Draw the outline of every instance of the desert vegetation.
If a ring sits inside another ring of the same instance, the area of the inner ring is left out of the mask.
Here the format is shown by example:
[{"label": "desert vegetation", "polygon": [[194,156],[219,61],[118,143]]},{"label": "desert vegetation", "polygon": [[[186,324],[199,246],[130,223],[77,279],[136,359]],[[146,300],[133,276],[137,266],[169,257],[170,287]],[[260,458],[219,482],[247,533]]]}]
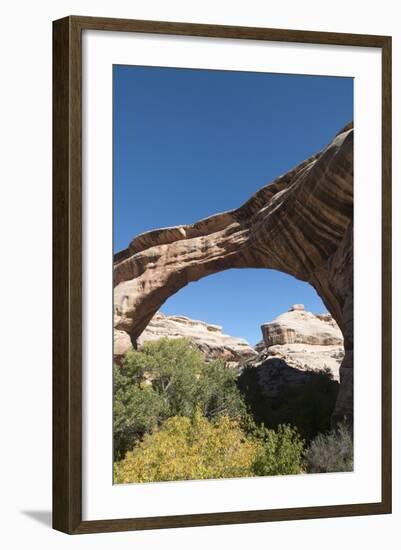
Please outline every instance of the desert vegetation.
[{"label": "desert vegetation", "polygon": [[[257,392],[250,373],[246,370],[241,374],[240,368],[226,368],[222,360],[206,361],[193,343],[186,339],[163,339],[145,343],[139,351],[129,350],[122,362],[114,367],[114,482],[121,483],[299,474],[299,473],[352,470],[352,435],[345,423],[330,433],[327,418],[327,396],[332,396],[334,390],[329,377],[314,379],[295,395],[286,397],[293,401],[293,409],[284,408],[280,413],[275,405]],[[322,404],[310,405],[310,396],[318,387],[323,393]],[[297,426],[296,409],[304,411]],[[321,420],[314,423],[307,419],[314,417]]]},{"label": "desert vegetation", "polygon": [[309,472],[313,473],[353,471],[353,436],[351,428],[345,423],[340,423],[336,428],[325,434],[318,434],[305,452],[305,457]]}]

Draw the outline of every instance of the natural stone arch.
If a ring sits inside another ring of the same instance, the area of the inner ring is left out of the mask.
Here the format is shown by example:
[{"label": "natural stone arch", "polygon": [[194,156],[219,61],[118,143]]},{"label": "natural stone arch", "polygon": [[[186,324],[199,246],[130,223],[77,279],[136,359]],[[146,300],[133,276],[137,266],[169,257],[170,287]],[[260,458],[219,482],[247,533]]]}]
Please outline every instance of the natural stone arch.
[{"label": "natural stone arch", "polygon": [[285,272],[311,284],[316,290],[344,334],[345,357],[340,370],[340,390],[334,417],[352,416],[353,402],[352,388],[353,356],[353,141],[353,128],[351,123],[339,133],[326,148],[260,190],[238,209],[215,215],[190,225],[154,230],[138,236],[130,244],[128,248],[116,254],[114,260],[114,302],[115,328],[129,333],[134,343],[153,316],[170,296],[189,283],[216,272],[232,268],[270,268]]}]

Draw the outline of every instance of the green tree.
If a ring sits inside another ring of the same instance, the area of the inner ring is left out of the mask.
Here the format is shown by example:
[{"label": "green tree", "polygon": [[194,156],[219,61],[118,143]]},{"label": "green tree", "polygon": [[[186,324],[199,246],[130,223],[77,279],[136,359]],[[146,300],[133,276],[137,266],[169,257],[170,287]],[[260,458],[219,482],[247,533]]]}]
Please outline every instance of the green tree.
[{"label": "green tree", "polygon": [[139,439],[147,432],[151,431],[166,415],[166,405],[162,397],[150,386],[143,383],[127,383],[127,379],[120,371],[121,367],[115,367],[114,388],[114,405],[113,409],[114,423],[114,453],[115,459],[121,458],[128,449],[132,449],[138,439]]},{"label": "green tree", "polygon": [[255,439],[259,443],[257,455],[253,467],[253,471],[255,475],[260,476],[285,475],[304,473],[305,469],[303,457],[304,445],[304,441],[300,436],[297,430],[289,425],[279,425],[276,431],[268,429],[262,425],[262,427],[256,429],[254,435]]},{"label": "green tree", "polygon": [[198,383],[198,400],[204,415],[209,419],[218,418],[223,415],[243,420],[247,413],[245,404],[237,386],[237,378],[238,374],[236,369],[226,368],[221,361],[214,361],[204,365]]},{"label": "green tree", "polygon": [[242,477],[252,475],[252,465],[255,459],[258,447],[256,442],[246,438],[237,421],[231,419],[226,416],[222,416],[214,423],[209,422],[198,409],[191,419],[186,417],[174,417],[167,420],[154,433],[145,435],[144,439],[132,451],[127,453],[124,459],[115,464],[115,483],[123,483],[218,478],[231,477]]},{"label": "green tree", "polygon": [[183,338],[175,339],[162,338],[156,341],[145,343],[140,353],[144,358],[144,368],[150,380],[155,391],[162,395],[167,407],[167,416],[174,416],[178,415],[189,416],[193,414],[197,399],[198,379],[204,364],[202,356],[198,349],[188,340]]}]

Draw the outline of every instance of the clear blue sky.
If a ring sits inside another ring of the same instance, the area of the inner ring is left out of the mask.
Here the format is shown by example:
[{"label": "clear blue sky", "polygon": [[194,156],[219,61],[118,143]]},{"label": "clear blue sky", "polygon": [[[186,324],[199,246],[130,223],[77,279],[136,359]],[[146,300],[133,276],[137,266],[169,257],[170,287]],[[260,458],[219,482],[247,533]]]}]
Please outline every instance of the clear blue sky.
[{"label": "clear blue sky", "polygon": [[[353,118],[353,79],[346,78],[127,66],[114,66],[113,120],[114,132],[114,250],[118,251],[127,246],[135,235],[154,228],[191,223],[215,213],[238,207],[260,188],[325,146],[338,131]],[[221,325],[226,333],[243,337],[253,344],[260,340],[260,324],[271,320],[295,303],[305,303],[306,309],[317,312],[324,311],[324,306],[312,287],[289,276],[272,270],[234,269],[207,277],[182,289],[162,306],[162,311],[167,314],[179,314]]]}]

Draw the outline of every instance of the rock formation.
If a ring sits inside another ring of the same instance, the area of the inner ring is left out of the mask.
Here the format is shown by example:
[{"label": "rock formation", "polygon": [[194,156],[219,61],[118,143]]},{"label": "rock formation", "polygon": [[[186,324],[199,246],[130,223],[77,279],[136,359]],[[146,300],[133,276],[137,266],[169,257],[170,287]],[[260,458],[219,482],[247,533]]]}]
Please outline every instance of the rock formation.
[{"label": "rock formation", "polygon": [[340,329],[330,314],[313,314],[304,310],[304,305],[296,304],[287,312],[277,317],[274,321],[262,325],[264,340],[257,345],[258,357],[251,360],[241,372],[238,382],[248,406],[257,422],[263,422],[266,426],[276,429],[279,424],[289,423],[295,425],[303,436],[309,440],[319,433],[328,430],[338,394],[339,369],[344,357],[343,339]]},{"label": "rock formation", "polygon": [[[339,369],[344,356],[344,346],[342,334],[338,326],[330,314],[315,314],[305,311],[302,304],[293,305],[289,311],[280,315],[273,321],[265,324],[261,327],[264,340],[257,345],[259,356],[253,365],[269,364],[266,360],[272,358],[280,359],[293,369],[292,378],[296,378],[297,371],[301,372],[312,371],[317,372],[325,370],[329,370],[334,380],[339,380]],[[265,377],[269,376],[267,371]],[[273,375],[274,379],[277,373]]]},{"label": "rock formation", "polygon": [[231,268],[270,268],[285,272],[311,284],[315,288],[340,328],[344,337],[345,355],[340,371],[340,388],[334,418],[352,417],[353,404],[352,387],[353,360],[352,356],[353,336],[353,224],[353,127],[348,124],[326,148],[260,190],[238,209],[211,216],[194,224],[150,231],[135,238],[126,249],[116,254],[114,259],[115,309],[115,328],[130,334],[130,339],[135,342],[167,298],[189,283],[216,272]]},{"label": "rock formation", "polygon": [[[137,340],[137,344],[139,348],[147,341],[152,341],[162,338],[187,338],[196,344],[204,356],[206,360],[221,359],[225,362],[226,366],[238,366],[257,356],[257,352],[243,339],[230,336],[222,333],[222,327],[195,320],[182,316],[166,316],[159,311],[153,318]],[[115,330],[114,353],[116,360],[132,348],[130,337],[126,332]]]},{"label": "rock formation", "polygon": [[304,310],[304,306],[299,304],[293,307],[287,312],[280,315],[273,321],[261,326],[264,341],[266,348],[279,344],[303,344],[327,346],[328,345],[343,345],[343,338],[337,324],[333,321],[331,316],[316,316],[312,313]]},{"label": "rock formation", "polygon": [[330,371],[333,379],[339,381],[339,372],[340,366],[344,357],[344,349],[342,345],[329,345],[325,346],[321,345],[312,345],[297,343],[299,344],[289,344],[272,346],[264,352],[264,357],[273,357],[281,359],[288,365],[297,370],[302,371],[311,371],[318,372],[324,370]]}]

